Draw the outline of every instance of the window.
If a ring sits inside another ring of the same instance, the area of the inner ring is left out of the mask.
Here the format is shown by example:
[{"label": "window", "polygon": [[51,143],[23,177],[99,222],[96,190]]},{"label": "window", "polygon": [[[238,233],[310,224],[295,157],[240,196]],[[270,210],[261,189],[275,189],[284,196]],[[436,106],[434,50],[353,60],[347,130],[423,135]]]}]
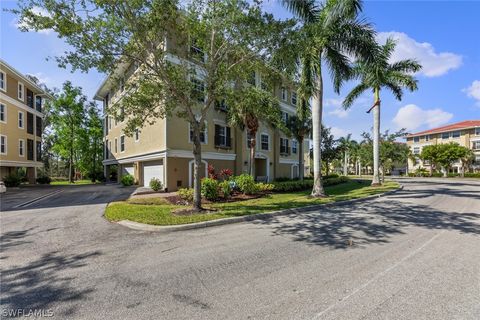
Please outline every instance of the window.
[{"label": "window", "polygon": [[192,92],[192,99],[196,99],[197,101],[202,103],[205,102],[205,86],[203,81],[193,78],[191,81],[193,85]]},{"label": "window", "polygon": [[34,115],[31,113],[27,112],[27,133],[30,134],[34,134]]},{"label": "window", "polygon": [[230,127],[215,124],[215,146],[219,147],[230,148],[231,146],[231,131]]},{"label": "window", "polygon": [[249,132],[247,132],[247,148],[251,149],[252,147],[252,143],[251,143],[253,139],[257,139],[256,138],[255,136],[251,136],[253,135]]},{"label": "window", "polygon": [[280,138],[280,154],[290,154],[289,145],[288,139],[284,138]]},{"label": "window", "polygon": [[125,137],[123,134],[120,138],[120,152],[124,152],[125,150]]},{"label": "window", "polygon": [[112,141],[108,141],[108,150],[107,157],[109,157],[111,152],[112,152]]},{"label": "window", "polygon": [[480,155],[475,155],[475,162],[476,164],[480,164]]},{"label": "window", "polygon": [[418,147],[414,147],[413,150],[413,154],[420,154],[420,148]]},{"label": "window", "polygon": [[216,101],[215,104],[215,108],[220,111],[226,112],[228,111],[228,107],[225,100],[223,99],[220,101]]},{"label": "window", "polygon": [[418,143],[420,141],[420,137],[416,136],[418,137],[414,137],[414,139],[413,139],[415,143]]},{"label": "window", "polygon": [[198,60],[203,61],[205,61],[205,55],[203,51],[198,43],[194,38],[191,42],[190,51],[191,57]]},{"label": "window", "polygon": [[473,142],[473,149],[476,150],[480,150],[480,141],[477,141]]},{"label": "window", "polygon": [[17,94],[18,99],[24,101],[24,87],[23,83],[19,82],[18,85],[18,96]]},{"label": "window", "polygon": [[4,122],[5,124],[7,117],[7,112],[6,105],[2,104],[0,104],[0,122]]},{"label": "window", "polygon": [[19,155],[20,157],[24,157],[25,145],[25,140],[21,139],[19,139]]},{"label": "window", "polygon": [[34,160],[34,141],[31,139],[27,139],[27,160]]},{"label": "window", "polygon": [[292,92],[291,95],[291,103],[294,105],[298,104],[297,103],[297,94],[296,92]]},{"label": "window", "polygon": [[36,141],[36,161],[42,161],[42,154],[41,143],[40,141]]},{"label": "window", "polygon": [[269,135],[265,134],[261,134],[261,149],[267,151],[269,150]]},{"label": "window", "polygon": [[476,136],[480,136],[480,127],[476,127],[478,128],[475,128],[475,134]]},{"label": "window", "polygon": [[20,111],[18,113],[18,128],[24,129],[24,112]]},{"label": "window", "polygon": [[429,141],[430,139],[430,135],[426,135],[425,137],[425,141]]},{"label": "window", "polygon": [[282,119],[283,121],[287,126],[289,118],[289,114],[286,112],[282,112]]},{"label": "window", "polygon": [[118,153],[118,140],[119,139],[115,138],[115,153]]},{"label": "window", "polygon": [[443,138],[441,139],[449,139],[450,134],[447,132],[443,133],[442,133],[441,137]]},{"label": "window", "polygon": [[135,142],[138,142],[139,140],[139,129],[135,129]]},{"label": "window", "polygon": [[27,88],[26,92],[27,102],[28,107],[32,108],[33,110],[34,106],[34,95],[32,91]]},{"label": "window", "polygon": [[293,154],[297,154],[297,142],[296,140],[292,140],[292,152]]},{"label": "window", "polygon": [[42,97],[40,96],[35,96],[35,106],[37,111],[42,112]]},{"label": "window", "polygon": [[7,84],[6,73],[2,71],[0,71],[0,89],[4,91],[8,90],[7,89]]},{"label": "window", "polygon": [[36,119],[36,133],[37,137],[41,137],[42,136],[42,132],[43,122],[41,117],[37,116]]},{"label": "window", "polygon": [[[205,122],[205,125],[203,129],[200,133],[200,142],[206,144],[207,142],[207,125]],[[192,143],[193,141],[193,130],[191,127],[191,125],[189,125],[189,142]]]},{"label": "window", "polygon": [[456,131],[452,132],[452,138],[459,138],[460,137],[460,133],[462,132],[459,131]]},{"label": "window", "polygon": [[287,91],[285,87],[282,87],[281,90],[281,99],[284,101],[288,100],[287,99]]},{"label": "window", "polygon": [[0,154],[2,154],[6,155],[7,153],[7,137],[3,135],[0,135]]}]

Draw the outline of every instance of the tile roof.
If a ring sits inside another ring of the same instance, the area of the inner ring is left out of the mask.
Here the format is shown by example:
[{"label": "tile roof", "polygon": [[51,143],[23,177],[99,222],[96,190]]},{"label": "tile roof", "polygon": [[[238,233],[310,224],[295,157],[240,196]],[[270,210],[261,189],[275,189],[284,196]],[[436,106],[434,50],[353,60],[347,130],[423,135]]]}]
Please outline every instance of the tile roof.
[{"label": "tile roof", "polygon": [[429,134],[446,132],[451,131],[462,129],[477,127],[480,127],[480,120],[466,120],[468,121],[464,121],[455,123],[440,127],[415,133],[410,134],[405,137],[408,137]]}]

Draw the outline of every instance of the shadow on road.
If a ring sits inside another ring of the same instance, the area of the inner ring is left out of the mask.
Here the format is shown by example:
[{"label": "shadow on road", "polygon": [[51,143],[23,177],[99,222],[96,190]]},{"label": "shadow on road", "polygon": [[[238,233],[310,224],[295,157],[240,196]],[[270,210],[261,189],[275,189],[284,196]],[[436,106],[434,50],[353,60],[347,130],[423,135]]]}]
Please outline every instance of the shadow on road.
[{"label": "shadow on road", "polygon": [[349,247],[352,243],[358,246],[375,243],[387,243],[392,236],[404,233],[405,228],[414,226],[432,229],[448,229],[471,234],[480,235],[480,213],[456,213],[440,212],[427,206],[421,205],[408,204],[398,201],[393,200],[389,201],[360,203],[346,210],[345,206],[327,208],[322,211],[317,211],[286,217],[273,217],[267,220],[255,221],[255,223],[267,225],[273,229],[273,235],[284,235],[291,236],[296,241],[302,241],[316,245],[328,246],[335,249],[344,249]]}]

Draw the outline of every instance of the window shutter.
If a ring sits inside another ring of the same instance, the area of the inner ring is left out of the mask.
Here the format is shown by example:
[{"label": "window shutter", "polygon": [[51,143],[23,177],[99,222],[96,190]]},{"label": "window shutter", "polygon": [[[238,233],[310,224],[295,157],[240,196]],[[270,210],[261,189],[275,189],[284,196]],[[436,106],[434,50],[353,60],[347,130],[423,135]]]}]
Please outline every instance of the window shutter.
[{"label": "window shutter", "polygon": [[290,154],[289,145],[289,140],[288,139],[284,139],[286,140],[286,153]]},{"label": "window shutter", "polygon": [[220,145],[220,141],[219,136],[220,126],[216,124],[215,125],[215,133],[214,142],[216,146]]},{"label": "window shutter", "polygon": [[230,127],[226,127],[226,146],[230,148],[231,148],[231,129]]}]

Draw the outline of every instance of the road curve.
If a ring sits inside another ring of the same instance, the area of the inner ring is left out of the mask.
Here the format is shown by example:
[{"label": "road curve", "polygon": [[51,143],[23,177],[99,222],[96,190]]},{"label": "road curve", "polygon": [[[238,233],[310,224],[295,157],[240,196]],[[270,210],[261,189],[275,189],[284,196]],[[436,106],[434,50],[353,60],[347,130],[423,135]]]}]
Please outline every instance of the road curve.
[{"label": "road curve", "polygon": [[131,230],[105,221],[102,216],[106,202],[126,196],[128,190],[113,186],[88,186],[68,189],[24,208],[0,213],[1,225],[1,313],[18,309],[35,309],[50,310],[59,319],[474,319],[480,318],[480,180],[404,179],[404,191],[377,200],[291,216],[277,217],[268,220],[167,234],[158,234]]}]

